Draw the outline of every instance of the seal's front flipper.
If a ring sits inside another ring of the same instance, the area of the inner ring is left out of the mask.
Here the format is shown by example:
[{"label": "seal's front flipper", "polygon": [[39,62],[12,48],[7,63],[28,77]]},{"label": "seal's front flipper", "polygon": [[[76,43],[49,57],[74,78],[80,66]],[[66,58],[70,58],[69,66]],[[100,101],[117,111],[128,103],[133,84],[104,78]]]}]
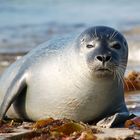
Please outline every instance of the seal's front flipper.
[{"label": "seal's front flipper", "polygon": [[14,78],[9,86],[8,88],[7,86],[7,90],[6,90],[4,98],[0,107],[0,120],[2,120],[4,118],[7,111],[11,105],[13,103],[24,88],[26,85],[26,73],[23,74],[25,75],[21,74],[16,75],[16,77]]},{"label": "seal's front flipper", "polygon": [[129,113],[127,112],[120,112],[122,113],[117,113],[109,117],[107,117],[98,122],[96,125],[99,126],[106,128],[119,127],[123,127],[125,122],[129,117]]}]

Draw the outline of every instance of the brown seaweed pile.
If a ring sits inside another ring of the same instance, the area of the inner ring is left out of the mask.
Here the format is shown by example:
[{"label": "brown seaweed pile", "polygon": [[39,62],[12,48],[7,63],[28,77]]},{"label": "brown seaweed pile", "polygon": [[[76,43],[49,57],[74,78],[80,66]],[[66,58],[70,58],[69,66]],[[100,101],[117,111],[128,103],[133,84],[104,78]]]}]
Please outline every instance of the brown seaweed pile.
[{"label": "brown seaweed pile", "polygon": [[95,140],[96,138],[96,136],[94,136],[95,131],[94,133],[93,131],[89,126],[82,123],[78,123],[74,121],[66,119],[55,120],[52,118],[50,118],[46,120],[42,120],[37,122],[32,125],[32,129],[34,130],[35,136],[27,137],[26,136],[25,140],[29,139],[36,140],[48,139],[53,140],[53,139],[60,140],[58,139],[67,140],[73,140],[77,139],[84,140]]},{"label": "brown seaweed pile", "polygon": [[[76,122],[72,120],[66,119],[58,119],[48,118],[48,119],[35,122],[17,122],[12,120],[10,121],[1,122],[0,129],[0,133],[2,134],[6,134],[10,133],[13,134],[14,133],[21,128],[24,129],[29,130],[29,132],[22,134],[20,133],[13,137],[12,136],[12,135],[7,139],[13,139],[32,140],[75,140],[96,140],[98,134],[104,134],[105,132],[101,129],[97,127],[93,127],[87,124],[85,124],[81,122]],[[135,130],[140,130],[140,119],[139,117],[135,117],[131,119],[126,121],[125,123],[125,127],[128,128]]]},{"label": "brown seaweed pile", "polygon": [[126,76],[124,80],[125,86],[124,85],[125,89],[125,92],[133,91],[140,90],[140,72],[132,71],[133,72],[129,72],[127,76]]},{"label": "brown seaweed pile", "polygon": [[[28,129],[32,132],[26,135],[22,136],[22,140],[59,140],[77,140],[75,139],[84,140],[96,140],[96,136],[93,134],[97,133],[97,131],[90,128],[90,126],[86,124],[80,122],[80,123],[67,119],[62,119],[56,120],[52,118],[49,118],[45,120],[41,120],[34,123],[29,123],[29,125],[25,127],[23,125],[24,129]],[[17,129],[19,125],[23,126],[22,125],[21,123],[13,122],[15,123],[5,122],[1,124],[0,129],[0,133],[10,133],[14,132],[15,128]]]}]

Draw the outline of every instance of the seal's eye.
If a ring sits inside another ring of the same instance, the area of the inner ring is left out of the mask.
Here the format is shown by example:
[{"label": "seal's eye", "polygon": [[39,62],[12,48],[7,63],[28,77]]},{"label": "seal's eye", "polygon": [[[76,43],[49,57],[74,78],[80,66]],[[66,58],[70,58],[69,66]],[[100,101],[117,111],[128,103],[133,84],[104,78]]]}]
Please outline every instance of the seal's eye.
[{"label": "seal's eye", "polygon": [[90,48],[94,48],[94,45],[89,44],[85,47]]},{"label": "seal's eye", "polygon": [[121,48],[121,46],[118,42],[117,44],[112,45],[112,48],[117,49],[117,50]]}]

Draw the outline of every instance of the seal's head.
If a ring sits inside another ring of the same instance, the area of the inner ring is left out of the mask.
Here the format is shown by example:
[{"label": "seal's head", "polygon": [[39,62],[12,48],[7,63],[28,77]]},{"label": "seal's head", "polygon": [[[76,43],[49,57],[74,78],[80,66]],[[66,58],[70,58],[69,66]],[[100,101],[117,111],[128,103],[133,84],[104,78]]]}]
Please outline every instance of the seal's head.
[{"label": "seal's head", "polygon": [[89,70],[92,72],[92,75],[98,78],[112,77],[116,77],[120,79],[122,79],[122,77],[124,74],[127,62],[128,54],[128,46],[126,40],[123,36],[122,34],[112,28],[103,26],[96,26],[98,27],[93,27],[89,28],[86,30],[79,36],[78,41],[78,51],[80,55],[84,58]]}]

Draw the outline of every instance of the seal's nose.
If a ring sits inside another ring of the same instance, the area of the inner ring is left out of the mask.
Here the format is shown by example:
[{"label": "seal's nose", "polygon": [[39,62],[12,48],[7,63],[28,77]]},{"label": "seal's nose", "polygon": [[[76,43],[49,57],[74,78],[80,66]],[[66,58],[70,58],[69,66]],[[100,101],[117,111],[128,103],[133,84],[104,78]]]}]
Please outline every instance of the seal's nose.
[{"label": "seal's nose", "polygon": [[99,55],[95,57],[97,58],[96,59],[104,63],[111,60],[111,56],[109,55]]}]

